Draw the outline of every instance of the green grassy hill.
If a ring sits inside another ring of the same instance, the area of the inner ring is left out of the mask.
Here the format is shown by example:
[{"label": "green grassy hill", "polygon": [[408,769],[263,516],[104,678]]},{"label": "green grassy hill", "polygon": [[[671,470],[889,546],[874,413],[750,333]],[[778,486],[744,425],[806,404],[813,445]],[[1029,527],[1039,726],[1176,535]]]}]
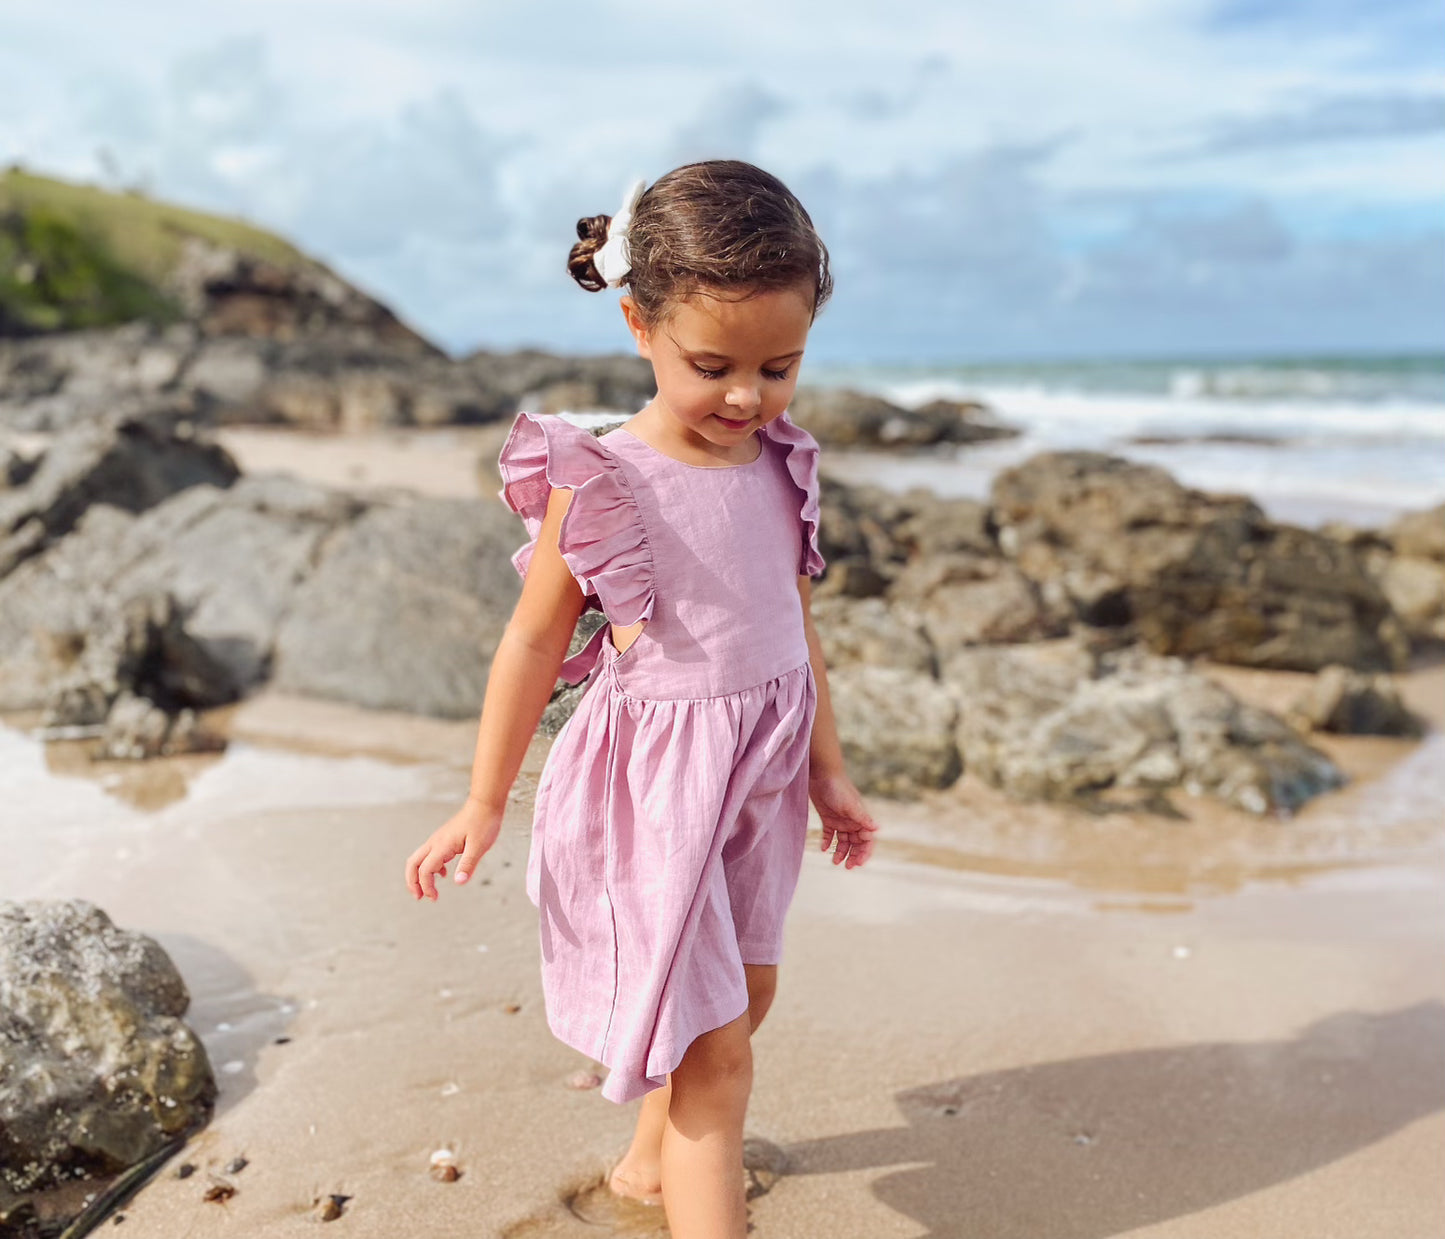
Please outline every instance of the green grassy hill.
[{"label": "green grassy hill", "polygon": [[119,324],[139,319],[164,323],[184,316],[180,306],[164,291],[166,278],[179,259],[186,237],[197,237],[290,270],[320,266],[280,238],[242,222],[153,201],[143,195],[69,183],[12,168],[0,174],[0,337]]}]

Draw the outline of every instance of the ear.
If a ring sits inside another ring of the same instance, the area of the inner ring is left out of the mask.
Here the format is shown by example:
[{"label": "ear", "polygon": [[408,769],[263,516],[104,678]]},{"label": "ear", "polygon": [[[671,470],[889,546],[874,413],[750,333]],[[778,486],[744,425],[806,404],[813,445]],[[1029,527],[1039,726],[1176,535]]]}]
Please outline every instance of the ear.
[{"label": "ear", "polygon": [[651,360],[650,334],[644,323],[635,299],[630,295],[624,295],[618,300],[627,325],[636,342],[639,356]]}]

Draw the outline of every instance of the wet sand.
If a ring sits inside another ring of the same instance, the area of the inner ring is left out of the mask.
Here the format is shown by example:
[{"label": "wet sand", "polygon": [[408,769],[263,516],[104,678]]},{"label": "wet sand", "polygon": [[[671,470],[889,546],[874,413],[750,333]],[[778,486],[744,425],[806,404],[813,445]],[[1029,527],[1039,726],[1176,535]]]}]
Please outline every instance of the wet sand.
[{"label": "wet sand", "polygon": [[[750,1207],[757,1239],[905,1239],[923,1235],[1014,1239],[1416,1239],[1445,1233],[1445,898],[1445,671],[1411,674],[1405,689],[1438,730],[1422,744],[1361,739],[1328,742],[1355,782],[1288,821],[1257,819],[1182,797],[1177,818],[1014,804],[972,779],[914,805],[872,801],[885,832],[872,864],[847,873],[810,852],[791,916],[778,1000],[756,1039],[756,1080],[748,1133],[781,1149],[788,1172]],[[626,1145],[637,1104],[619,1108],[567,1082],[595,1065],[550,1037],[541,1008],[536,913],[522,890],[532,792],[549,742],[534,741],[499,843],[467,888],[445,884],[439,904],[413,902],[402,884],[402,862],[464,795],[476,727],[264,694],[209,717],[233,742],[223,755],[92,766],[77,743],[42,746],[12,724],[0,730],[0,898],[91,898],[122,925],[155,935],[176,961],[193,992],[189,1020],[209,1049],[221,1091],[215,1120],[123,1210],[131,1239],[294,1236],[320,1197],[347,1196],[336,1232],[368,1236],[599,1236],[592,1188]],[[1220,669],[1235,690],[1279,707],[1301,678]],[[442,1184],[427,1174],[432,1153],[453,1149],[462,1177]],[[218,1178],[238,1189],[223,1205],[201,1199]],[[654,1213],[616,1233],[655,1233]],[[393,484],[379,463],[364,484]]]},{"label": "wet sand", "polygon": [[[757,1236],[790,1239],[984,1235],[1007,1239],[1297,1235],[1392,1239],[1445,1234],[1445,969],[1445,850],[1430,805],[1442,766],[1437,737],[1422,746],[1359,740],[1333,743],[1358,780],[1289,822],[1252,820],[1197,801],[1180,821],[1014,805],[972,780],[916,806],[874,802],[887,834],[872,865],[848,874],[809,854],[791,920],[778,1002],[759,1034],[750,1133],[781,1148],[790,1170],[752,1209]],[[550,1037],[540,1002],[536,916],[522,889],[532,789],[548,742],[534,742],[501,839],[470,888],[445,887],[439,904],[413,903],[401,883],[402,860],[464,794],[474,727],[265,695],[211,717],[235,737],[226,755],[88,769],[71,743],[43,747],[13,729],[0,734],[10,801],[34,810],[4,827],[0,897],[86,897],[166,946],[193,990],[190,1020],[207,1045],[222,1091],[214,1122],[123,1211],[135,1239],[292,1234],[319,1197],[349,1196],[337,1225],[357,1235],[559,1236],[607,1233],[567,1208],[624,1149],[634,1112],[567,1083],[594,1065]],[[1445,718],[1440,672],[1410,678],[1415,703]],[[428,1177],[429,1156],[441,1146],[454,1150],[463,1175],[452,1184]],[[238,1188],[224,1205],[201,1201],[217,1177]],[[183,1181],[173,1171],[182,1159],[201,1169]]]}]

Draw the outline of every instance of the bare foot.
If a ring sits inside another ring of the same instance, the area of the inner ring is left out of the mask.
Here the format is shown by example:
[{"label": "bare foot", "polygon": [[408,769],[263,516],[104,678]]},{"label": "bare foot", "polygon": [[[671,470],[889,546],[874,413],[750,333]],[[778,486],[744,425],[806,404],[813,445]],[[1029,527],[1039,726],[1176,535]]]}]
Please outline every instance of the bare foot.
[{"label": "bare foot", "polygon": [[608,1182],[609,1189],[617,1195],[649,1205],[662,1205],[662,1193],[660,1159],[646,1159],[630,1150],[611,1172]]}]

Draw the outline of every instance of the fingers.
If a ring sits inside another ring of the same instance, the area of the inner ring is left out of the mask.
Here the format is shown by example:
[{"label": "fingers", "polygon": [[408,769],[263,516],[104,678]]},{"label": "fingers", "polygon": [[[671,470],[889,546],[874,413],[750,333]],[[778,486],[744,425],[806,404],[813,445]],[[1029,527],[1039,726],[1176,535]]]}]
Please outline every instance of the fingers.
[{"label": "fingers", "polygon": [[408,866],[409,887],[415,898],[427,898],[434,902],[439,898],[434,881],[438,874],[445,876],[446,865],[458,852],[453,845],[435,843],[422,848],[419,861],[415,856]]},{"label": "fingers", "polygon": [[454,881],[458,884],[465,884],[472,875],[484,851],[480,837],[469,837],[458,861]]},{"label": "fingers", "polygon": [[835,830],[825,822],[821,825],[821,838],[820,849],[826,853],[834,843]]}]

